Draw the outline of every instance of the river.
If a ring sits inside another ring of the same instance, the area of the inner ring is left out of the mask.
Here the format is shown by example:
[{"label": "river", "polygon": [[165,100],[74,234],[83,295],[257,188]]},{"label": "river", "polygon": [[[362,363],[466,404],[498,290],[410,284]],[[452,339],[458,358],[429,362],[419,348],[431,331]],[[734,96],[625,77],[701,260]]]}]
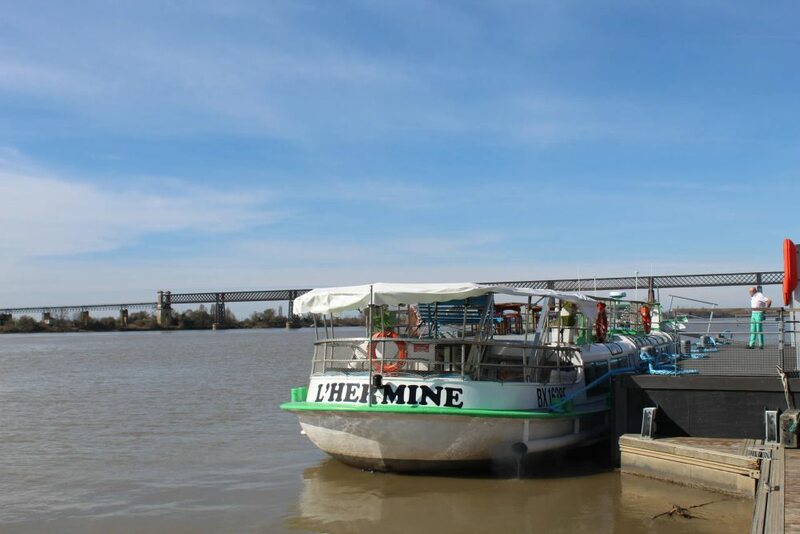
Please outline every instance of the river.
[{"label": "river", "polygon": [[[329,533],[490,532],[697,533],[748,532],[752,510],[752,502],[626,475],[572,457],[549,463],[525,478],[417,476],[371,473],[349,468],[325,457],[301,433],[295,417],[280,411],[278,405],[288,399],[290,387],[307,383],[314,330],[286,330],[263,330],[1,335],[0,340],[0,532],[325,532]],[[688,506],[712,502],[691,510],[702,519],[651,518],[677,504]]]}]

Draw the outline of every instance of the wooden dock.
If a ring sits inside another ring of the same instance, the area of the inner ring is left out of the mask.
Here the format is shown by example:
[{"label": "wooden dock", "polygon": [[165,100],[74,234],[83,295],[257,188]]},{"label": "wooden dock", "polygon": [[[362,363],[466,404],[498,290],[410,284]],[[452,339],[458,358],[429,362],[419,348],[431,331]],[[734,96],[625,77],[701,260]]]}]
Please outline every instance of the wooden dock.
[{"label": "wooden dock", "polygon": [[628,473],[750,498],[754,495],[760,474],[759,459],[750,452],[760,446],[760,441],[748,439],[700,438],[686,437],[643,439],[639,435],[627,434],[620,437],[619,442],[621,457],[621,471]]},{"label": "wooden dock", "polygon": [[765,534],[770,533],[779,534],[784,532],[784,460],[783,448],[775,446],[771,446],[764,449],[766,456],[762,459],[759,482],[755,497],[755,501],[751,534]]},{"label": "wooden dock", "polygon": [[751,534],[768,534],[773,533],[800,534],[800,450],[775,446],[771,451],[771,458],[762,460],[761,475],[755,501],[753,522]]},{"label": "wooden dock", "polygon": [[784,485],[785,489],[784,502],[784,526],[786,534],[800,534],[800,449],[784,449]]},{"label": "wooden dock", "polygon": [[800,449],[787,449],[775,444],[763,444],[761,440],[680,437],[672,438],[644,439],[634,433],[620,436],[621,468],[623,472],[755,499],[751,534],[800,534]]}]

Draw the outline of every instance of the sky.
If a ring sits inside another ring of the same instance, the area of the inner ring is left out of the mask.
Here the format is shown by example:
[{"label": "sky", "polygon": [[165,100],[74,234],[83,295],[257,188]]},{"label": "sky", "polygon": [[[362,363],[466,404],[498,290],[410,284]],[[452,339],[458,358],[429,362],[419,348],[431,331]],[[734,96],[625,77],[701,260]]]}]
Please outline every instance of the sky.
[{"label": "sky", "polygon": [[[732,0],[654,2],[526,1],[173,1],[1,2],[0,36],[0,307],[155,300],[155,292],[328,286],[383,281],[483,281],[782,269],[781,240],[800,237],[796,206],[800,191],[800,35],[800,6],[794,2],[755,3]],[[739,290],[705,292],[731,306],[747,299]]]}]

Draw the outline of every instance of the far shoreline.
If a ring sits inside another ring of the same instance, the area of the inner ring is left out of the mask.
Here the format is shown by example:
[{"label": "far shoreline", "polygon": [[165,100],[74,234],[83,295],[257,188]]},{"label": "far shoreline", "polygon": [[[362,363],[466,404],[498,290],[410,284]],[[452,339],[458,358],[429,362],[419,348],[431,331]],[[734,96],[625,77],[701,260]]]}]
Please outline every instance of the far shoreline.
[{"label": "far shoreline", "polygon": [[[288,318],[281,313],[270,309],[260,312],[254,312],[247,318],[239,320],[230,310],[226,310],[224,321],[215,324],[213,311],[201,306],[196,310],[187,310],[168,317],[169,324],[161,324],[153,313],[137,312],[118,317],[108,317],[92,318],[82,311],[71,317],[48,317],[38,320],[26,315],[14,318],[9,315],[0,315],[0,334],[53,333],[66,333],[188,331],[266,329],[295,329],[314,326],[313,318],[309,316]],[[335,326],[364,326],[363,317],[343,317],[336,319]]]}]

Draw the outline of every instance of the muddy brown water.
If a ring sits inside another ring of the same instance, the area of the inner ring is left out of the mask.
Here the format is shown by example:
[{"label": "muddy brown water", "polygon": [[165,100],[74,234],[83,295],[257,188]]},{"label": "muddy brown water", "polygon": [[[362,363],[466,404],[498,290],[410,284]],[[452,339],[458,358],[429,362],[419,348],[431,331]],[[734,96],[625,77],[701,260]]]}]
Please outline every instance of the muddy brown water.
[{"label": "muddy brown water", "polygon": [[[458,532],[578,532],[715,533],[748,532],[752,502],[617,473],[583,457],[559,457],[520,479],[478,475],[446,476],[413,476],[364,472],[330,460],[301,435],[295,417],[280,411],[278,405],[288,399],[290,387],[306,384],[314,335],[312,330],[253,330],[208,332],[0,335],[0,532],[324,532],[329,533]],[[712,502],[691,510],[698,518],[653,517],[677,504],[686,507]]]}]

